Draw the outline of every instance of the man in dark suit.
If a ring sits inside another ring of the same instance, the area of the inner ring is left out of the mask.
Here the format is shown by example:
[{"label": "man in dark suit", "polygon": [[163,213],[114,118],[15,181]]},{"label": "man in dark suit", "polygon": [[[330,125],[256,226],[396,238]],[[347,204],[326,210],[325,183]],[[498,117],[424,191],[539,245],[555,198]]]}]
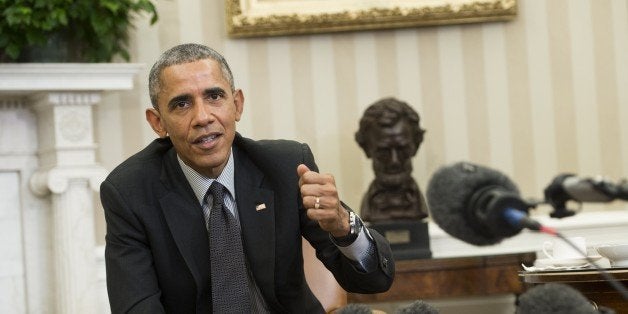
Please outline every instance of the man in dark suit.
[{"label": "man in dark suit", "polygon": [[[363,226],[358,216],[341,202],[332,175],[319,173],[308,145],[290,141],[253,141],[236,133],[235,126],[243,111],[244,96],[241,90],[235,88],[229,66],[221,55],[210,48],[195,43],[175,46],[164,53],[152,68],[149,78],[149,90],[153,108],[146,109],[146,119],[160,137],[116,168],[101,185],[101,197],[107,224],[106,247],[105,251],[109,300],[113,313],[198,313],[221,312],[288,313],[322,313],[323,309],[308,287],[304,277],[301,247],[301,235],[316,249],[317,256],[345,290],[361,293],[385,292],[393,282],[394,263],[388,242],[378,233]],[[244,282],[228,277],[219,290],[215,284],[226,276],[213,272],[228,262],[210,252],[216,237],[213,217],[216,203],[227,208],[241,235],[224,240],[242,247]],[[224,186],[224,196],[206,192],[217,182]],[[234,307],[219,311],[216,304],[225,300]]]}]

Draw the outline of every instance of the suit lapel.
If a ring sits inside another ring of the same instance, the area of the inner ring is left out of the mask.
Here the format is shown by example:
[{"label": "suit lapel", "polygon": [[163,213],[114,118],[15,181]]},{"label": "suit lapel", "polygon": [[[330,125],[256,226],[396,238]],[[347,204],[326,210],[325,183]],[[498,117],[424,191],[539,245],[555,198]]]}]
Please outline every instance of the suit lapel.
[{"label": "suit lapel", "polygon": [[[263,187],[263,173],[251,161],[244,152],[234,145],[235,178],[236,200],[242,232],[243,242],[248,262],[260,289],[265,295],[266,300],[273,303],[277,302],[274,292],[275,240],[275,226],[274,191]],[[202,287],[210,278],[210,271],[209,242],[208,237],[199,237],[198,234],[207,234],[201,208],[197,203],[196,198],[179,165],[174,149],[170,150],[164,160],[165,164],[161,177],[162,183],[166,186],[167,192],[159,200],[164,216],[178,249],[190,270],[198,287]]]},{"label": "suit lapel", "polygon": [[262,187],[263,175],[259,168],[255,166],[243,151],[234,146],[235,168],[235,180],[236,198],[241,226],[244,246],[248,261],[257,283],[260,289],[265,295],[266,300],[277,300],[273,292],[274,288],[275,242],[275,226],[274,191]]},{"label": "suit lapel", "polygon": [[203,286],[203,281],[208,282],[210,275],[210,271],[209,242],[208,237],[199,236],[199,234],[207,235],[204,219],[201,208],[197,202],[195,195],[183,173],[178,162],[174,149],[171,149],[167,154],[164,160],[165,164],[162,174],[161,179],[168,190],[159,200],[166,221],[176,244],[179,250],[191,272],[199,289]]}]

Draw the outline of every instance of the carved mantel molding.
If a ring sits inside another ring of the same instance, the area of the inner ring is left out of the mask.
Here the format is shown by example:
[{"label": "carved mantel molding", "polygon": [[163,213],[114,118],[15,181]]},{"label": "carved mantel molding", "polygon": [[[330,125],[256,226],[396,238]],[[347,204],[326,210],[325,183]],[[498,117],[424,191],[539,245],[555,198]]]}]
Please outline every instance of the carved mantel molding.
[{"label": "carved mantel molding", "polygon": [[[41,242],[50,241],[54,288],[49,306],[56,313],[92,313],[98,306],[97,293],[94,289],[98,286],[95,250],[94,213],[93,195],[109,172],[96,162],[96,144],[94,140],[93,107],[99,103],[104,92],[132,89],[135,76],[143,66],[139,64],[117,63],[111,64],[33,63],[0,64],[0,110],[30,110],[37,117],[28,121],[37,132],[37,169],[30,169],[30,194],[47,199],[49,214],[42,213],[42,217],[49,219],[52,227],[52,239],[36,239]],[[8,123],[24,124],[18,117]],[[26,276],[38,276],[27,271]],[[33,261],[24,261],[28,264]]]},{"label": "carved mantel molding", "polygon": [[44,91],[93,91],[126,90],[133,88],[133,78],[143,66],[142,64],[120,63],[9,63],[0,65],[0,94],[29,94]]}]

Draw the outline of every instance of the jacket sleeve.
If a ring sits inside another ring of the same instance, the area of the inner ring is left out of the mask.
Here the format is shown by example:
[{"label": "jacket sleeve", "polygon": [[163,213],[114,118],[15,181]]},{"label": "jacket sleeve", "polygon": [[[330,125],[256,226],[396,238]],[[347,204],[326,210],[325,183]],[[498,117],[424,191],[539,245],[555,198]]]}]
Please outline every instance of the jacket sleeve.
[{"label": "jacket sleeve", "polygon": [[107,226],[105,257],[107,276],[107,289],[112,313],[166,313],[160,301],[161,294],[153,264],[152,256],[145,237],[142,225],[133,213],[128,204],[112,183],[106,180],[101,185],[100,191],[101,201],[104,209]]},{"label": "jacket sleeve", "polygon": [[[318,258],[332,273],[340,285],[347,291],[357,293],[379,293],[387,291],[392,284],[395,272],[395,266],[390,245],[387,240],[376,231],[372,229],[368,229],[369,234],[371,235],[370,239],[374,242],[375,251],[371,253],[376,255],[377,264],[377,268],[369,272],[364,272],[357,268],[354,261],[352,261],[341,253],[337,246],[331,240],[327,232],[323,231],[316,222],[309,220],[305,211],[301,202],[299,205],[302,216],[302,231],[303,235],[315,249]],[[310,149],[306,144],[302,144],[303,161],[312,171],[318,171],[313,155]]]}]

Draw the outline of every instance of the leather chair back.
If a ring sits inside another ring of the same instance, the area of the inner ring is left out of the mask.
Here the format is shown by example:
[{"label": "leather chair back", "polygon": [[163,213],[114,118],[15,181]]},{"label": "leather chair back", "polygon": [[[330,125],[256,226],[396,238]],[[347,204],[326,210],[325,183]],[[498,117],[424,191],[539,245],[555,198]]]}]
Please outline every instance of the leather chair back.
[{"label": "leather chair back", "polygon": [[346,305],[347,303],[347,295],[346,291],[342,289],[335,279],[332,274],[322,263],[316,256],[314,248],[304,239],[302,239],[303,254],[304,262],[304,268],[306,280],[311,290],[321,303],[327,314],[330,313]]}]

